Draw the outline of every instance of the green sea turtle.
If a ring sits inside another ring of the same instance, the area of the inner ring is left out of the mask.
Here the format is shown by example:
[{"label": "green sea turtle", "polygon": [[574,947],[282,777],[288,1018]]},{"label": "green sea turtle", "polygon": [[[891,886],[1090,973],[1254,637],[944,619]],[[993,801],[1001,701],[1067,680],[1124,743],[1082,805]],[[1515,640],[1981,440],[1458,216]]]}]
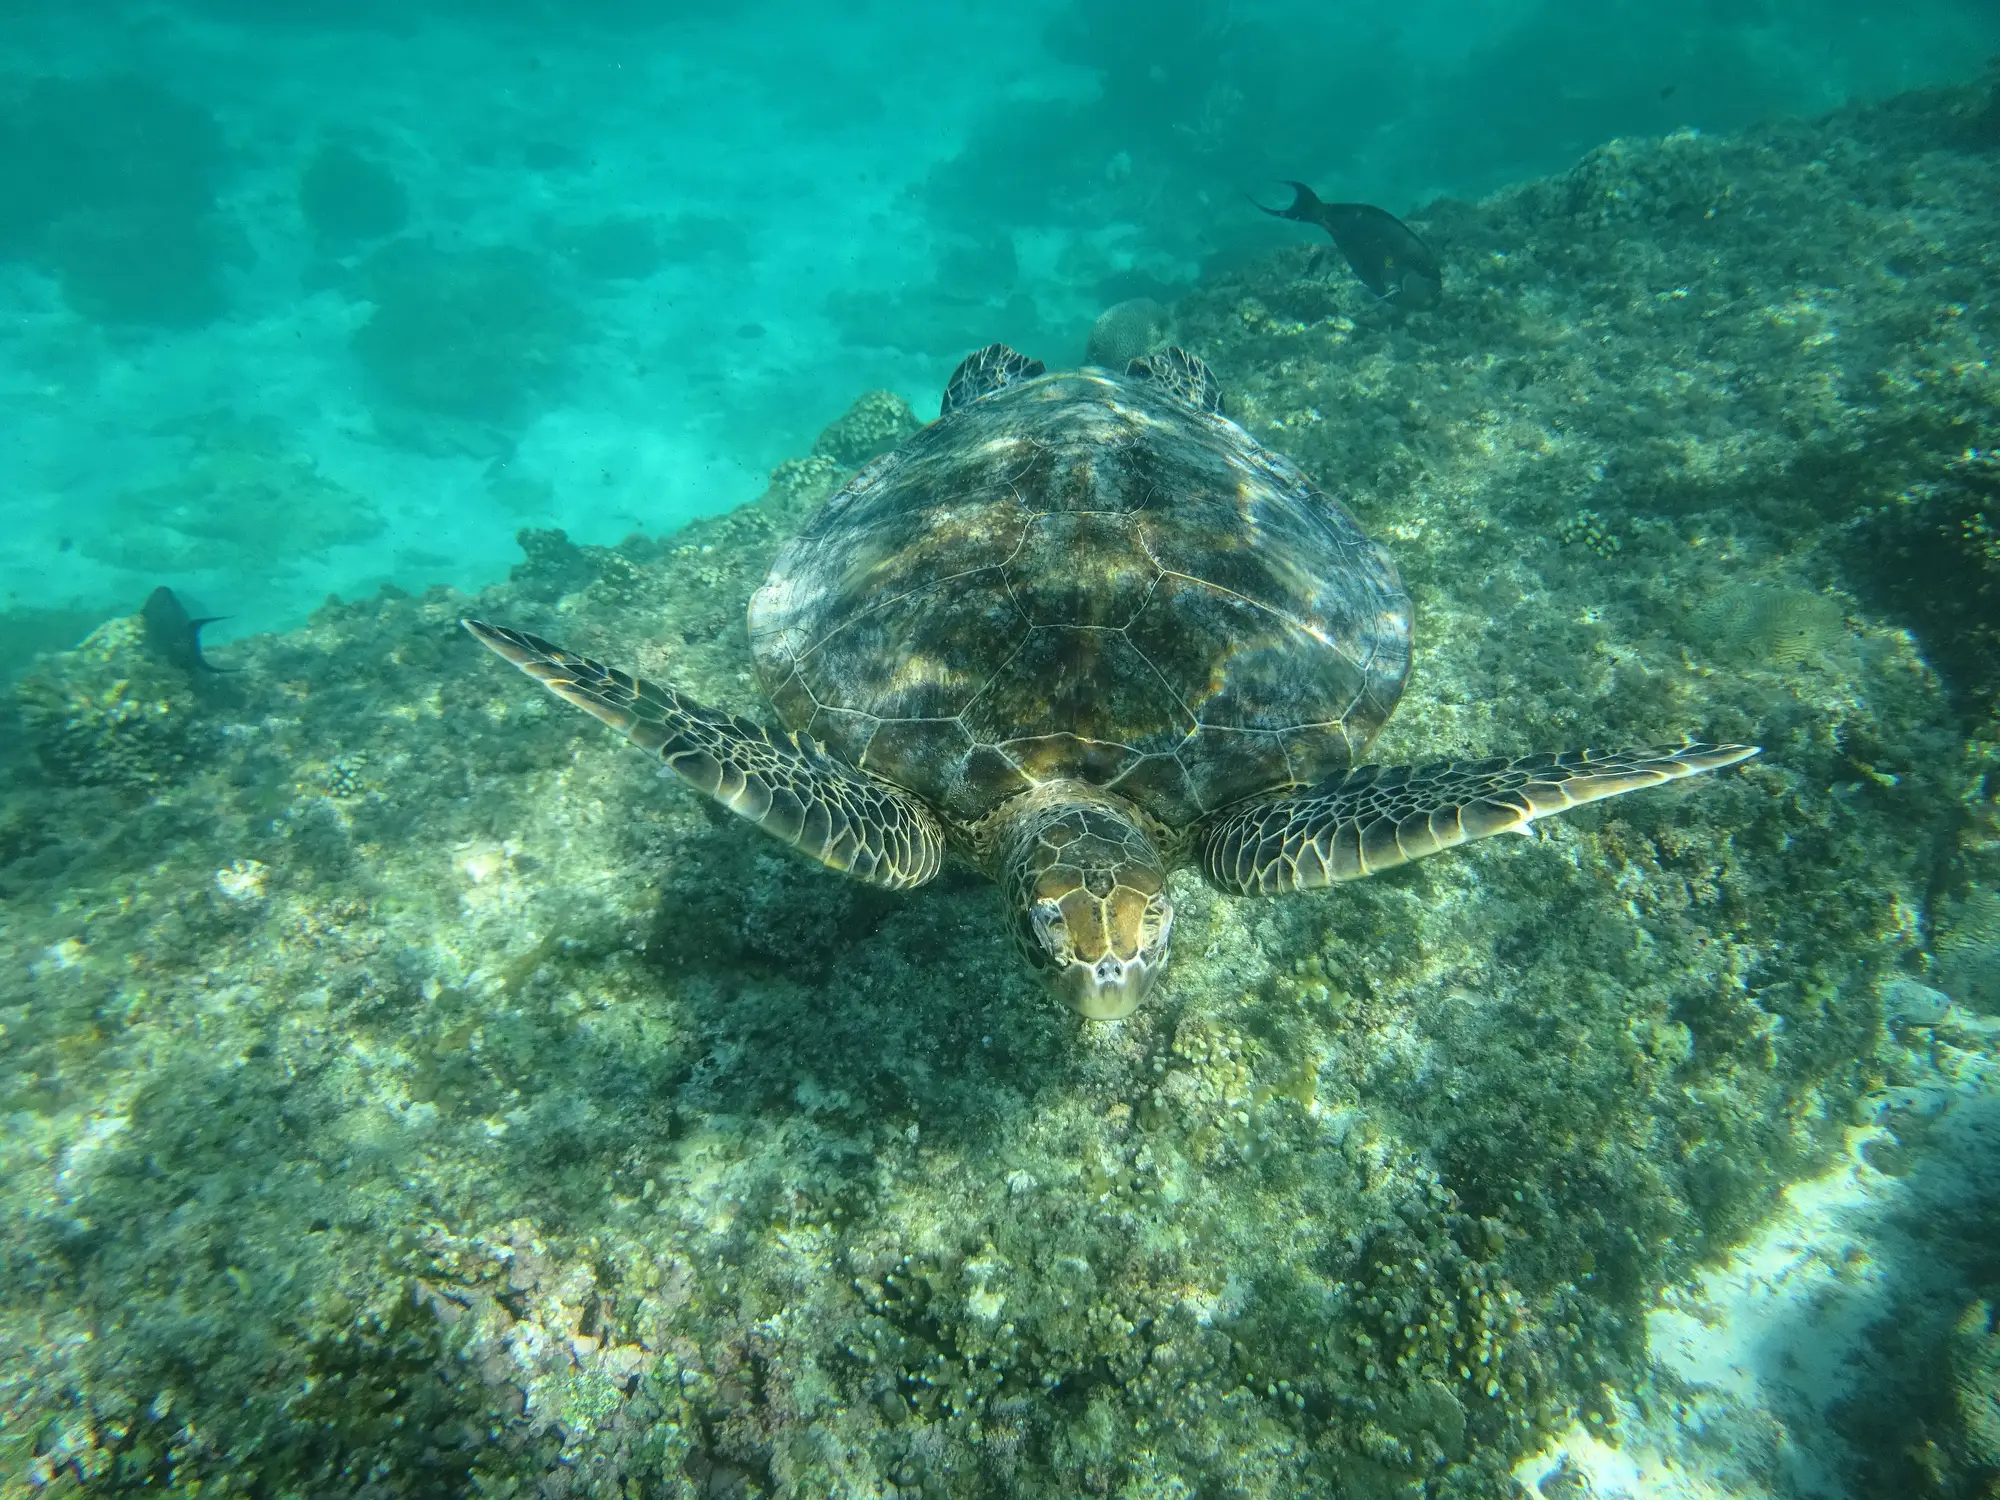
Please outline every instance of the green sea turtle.
[{"label": "green sea turtle", "polygon": [[1358,878],[1588,802],[1736,763],[1755,747],[1712,744],[1393,767],[1356,765],[1401,695],[1411,662],[1412,608],[1394,564],[1344,509],[1225,416],[1208,366],[1178,348],[1110,370],[1053,372],[997,344],[969,357],[950,380],[938,419],[859,472],[783,546],[748,609],[749,638],[763,685],[786,733],[719,711],[527,634],[467,620],[475,637],[563,698],[601,719],[722,804],[831,868],[892,889],[923,886],[953,851],[1001,885],[1021,950],[1082,1015],[1109,1020],[1132,1012],[1165,968],[1174,916],[1167,874],[1187,863],[1228,894],[1266,895]]}]

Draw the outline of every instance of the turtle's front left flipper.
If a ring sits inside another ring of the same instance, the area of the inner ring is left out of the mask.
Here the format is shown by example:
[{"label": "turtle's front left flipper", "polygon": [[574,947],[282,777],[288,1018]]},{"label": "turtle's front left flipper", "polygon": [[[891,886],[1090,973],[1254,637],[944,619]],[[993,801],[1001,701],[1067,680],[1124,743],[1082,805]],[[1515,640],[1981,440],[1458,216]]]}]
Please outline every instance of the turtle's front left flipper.
[{"label": "turtle's front left flipper", "polygon": [[1211,884],[1231,894],[1266,895],[1357,879],[1490,835],[1524,831],[1532,820],[1576,806],[1735,764],[1758,753],[1757,746],[1694,744],[1600,754],[1583,751],[1523,758],[1437,763],[1421,767],[1362,767],[1303,791],[1221,812],[1199,841],[1202,871]]},{"label": "turtle's front left flipper", "polygon": [[870,883],[900,890],[922,885],[939,872],[944,846],[943,832],[934,814],[919,799],[837,761],[807,737],[774,734],[760,724],[697,704],[671,688],[645,681],[531,635],[467,619],[461,623],[477,639],[557,695],[614,728],[700,790],[779,839],[828,866]]}]

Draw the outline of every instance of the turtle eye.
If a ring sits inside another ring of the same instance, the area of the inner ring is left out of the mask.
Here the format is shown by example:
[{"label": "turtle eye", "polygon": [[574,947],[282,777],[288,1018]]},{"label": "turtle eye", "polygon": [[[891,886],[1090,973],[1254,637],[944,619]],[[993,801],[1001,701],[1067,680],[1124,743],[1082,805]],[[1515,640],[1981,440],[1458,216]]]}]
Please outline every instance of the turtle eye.
[{"label": "turtle eye", "polygon": [[1173,910],[1170,902],[1161,896],[1154,896],[1148,903],[1142,916],[1140,937],[1143,950],[1148,953],[1164,948],[1170,935],[1173,921]]}]

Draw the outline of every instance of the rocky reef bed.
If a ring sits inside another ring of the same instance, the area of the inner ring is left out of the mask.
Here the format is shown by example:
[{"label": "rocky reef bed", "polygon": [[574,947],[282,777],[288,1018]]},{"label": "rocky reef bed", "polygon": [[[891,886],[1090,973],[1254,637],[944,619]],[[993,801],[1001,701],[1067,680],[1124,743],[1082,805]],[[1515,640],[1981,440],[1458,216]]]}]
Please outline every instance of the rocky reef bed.
[{"label": "rocky reef bed", "polygon": [[[1866,1121],[1881,1174],[1922,1147],[1925,1079],[1991,1051],[1990,1009],[2000,955],[2000,778],[1989,649],[1951,638],[1955,591],[1910,589],[1895,559],[1936,558],[1937,578],[1992,577],[1988,460],[2000,423],[1994,356],[2000,108],[1973,88],[1729,138],[1611,144],[1562,177],[1420,217],[1447,262],[1444,306],[1399,317],[1303,249],[1210,281],[1171,311],[1181,339],[1216,364],[1239,420],[1301,461],[1398,555],[1419,606],[1417,674],[1379,749],[1390,760],[1697,736],[1760,742],[1760,762],[1314,898],[1235,903],[1182,878],[1174,975],[1131,1022],[1099,1027],[1062,1013],[1017,961],[988,888],[961,874],[907,899],[858,889],[769,847],[484,655],[455,622],[475,611],[756,713],[741,610],[775,544],[897,415],[877,400],[731,516],[607,550],[530,532],[514,580],[473,600],[446,591],[325,605],[306,628],[215,652],[231,673],[174,678],[127,621],[33,667],[15,688],[1,819],[0,1475],[43,1493],[201,1487],[211,1493],[971,1497],[1003,1494],[1501,1496],[1518,1459],[1573,1423],[1615,1444],[1660,1292],[1753,1233],[1783,1186],[1837,1156]],[[1872,1493],[1970,1495],[1993,1469],[1991,1320],[2000,1274],[1965,1223],[1942,1246],[1968,1293],[1938,1331],[1953,1351],[1946,1391],[1913,1374],[1851,1432]],[[1952,985],[1951,1008],[1914,1027],[1909,985]]]}]

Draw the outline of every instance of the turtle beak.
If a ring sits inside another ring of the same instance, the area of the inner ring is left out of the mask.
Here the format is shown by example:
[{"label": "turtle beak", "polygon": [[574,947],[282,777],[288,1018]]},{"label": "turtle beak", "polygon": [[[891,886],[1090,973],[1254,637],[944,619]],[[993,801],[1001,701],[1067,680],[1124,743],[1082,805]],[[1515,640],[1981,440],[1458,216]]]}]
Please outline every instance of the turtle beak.
[{"label": "turtle beak", "polygon": [[1050,975],[1059,994],[1069,1007],[1090,1020],[1111,1021],[1130,1015],[1145,999],[1164,968],[1165,952],[1160,952],[1157,961],[1149,962],[1144,954],[1125,961],[1107,953],[1094,964],[1072,962]]}]

